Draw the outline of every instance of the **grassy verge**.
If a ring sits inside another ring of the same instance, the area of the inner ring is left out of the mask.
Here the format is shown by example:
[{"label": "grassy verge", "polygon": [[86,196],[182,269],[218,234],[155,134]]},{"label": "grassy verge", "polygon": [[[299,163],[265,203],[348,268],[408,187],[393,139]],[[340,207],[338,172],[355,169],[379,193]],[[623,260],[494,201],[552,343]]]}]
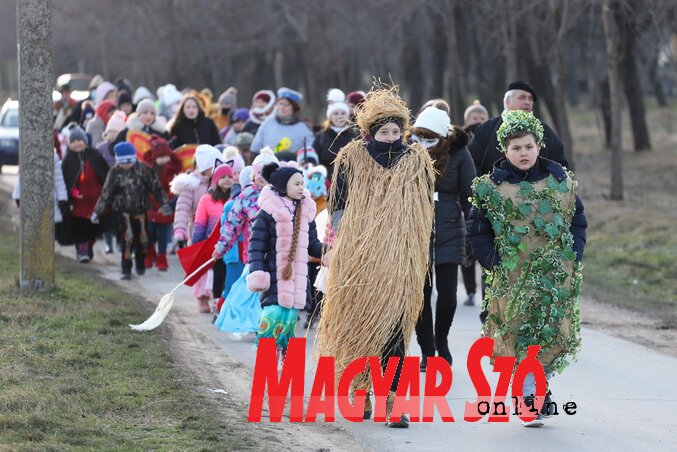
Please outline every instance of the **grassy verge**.
[{"label": "grassy verge", "polygon": [[173,364],[167,338],[159,334],[141,334],[131,331],[127,325],[147,316],[150,311],[138,297],[123,293],[77,264],[65,259],[58,259],[58,291],[21,298],[16,285],[19,240],[0,224],[0,313],[0,448],[50,450],[79,449],[152,450],[255,449],[253,439],[218,417],[215,403],[195,388],[195,377]]}]

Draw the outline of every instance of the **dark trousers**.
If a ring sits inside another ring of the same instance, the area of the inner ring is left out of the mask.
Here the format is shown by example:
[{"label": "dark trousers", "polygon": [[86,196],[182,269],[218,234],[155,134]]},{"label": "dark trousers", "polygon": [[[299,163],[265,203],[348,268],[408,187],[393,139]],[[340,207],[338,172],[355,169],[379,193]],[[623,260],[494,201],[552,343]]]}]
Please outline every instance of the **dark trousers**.
[{"label": "dark trousers", "polygon": [[323,293],[314,287],[314,283],[317,277],[319,270],[319,263],[308,263],[308,275],[309,281],[310,305],[306,306],[306,311],[316,318],[320,317],[323,297]]},{"label": "dark trousers", "polygon": [[214,299],[220,298],[223,292],[225,286],[226,272],[226,265],[222,259],[218,259],[212,268],[213,274],[213,295]]},{"label": "dark trousers", "polygon": [[397,328],[390,337],[384,349],[381,361],[382,369],[384,373],[389,359],[391,357],[398,357],[400,358],[390,390],[392,391],[396,391],[398,386],[405,355],[405,348],[404,337],[401,328]]},{"label": "dark trousers", "polygon": [[458,264],[440,264],[435,266],[436,286],[438,294],[436,306],[434,328],[431,304],[432,286],[432,279],[429,273],[424,286],[424,306],[416,326],[416,332],[417,340],[424,356],[434,356],[436,350],[443,351],[448,351],[447,337],[455,314],[457,303],[456,295],[458,275]]},{"label": "dark trousers", "polygon": [[156,242],[158,246],[158,254],[166,254],[168,241],[167,240],[168,236],[167,231],[172,228],[172,224],[164,224],[153,222],[148,222],[148,231],[149,247],[153,248]]},{"label": "dark trousers", "polygon": [[461,272],[465,289],[467,294],[472,294],[476,293],[477,286],[475,268],[476,270],[476,263],[475,259],[470,259],[470,266],[461,265]]},{"label": "dark trousers", "polygon": [[[118,223],[117,236],[118,243],[122,246],[121,259],[121,269],[123,274],[131,274],[132,266],[132,257],[133,255],[137,271],[145,271],[145,247],[141,242],[142,227],[145,227],[145,222],[131,216],[129,220],[132,234],[131,243],[128,244],[127,231],[127,227],[125,219],[122,214],[118,214],[117,219]],[[128,247],[130,251],[129,255],[126,251]],[[147,232],[143,231],[144,235]]]}]

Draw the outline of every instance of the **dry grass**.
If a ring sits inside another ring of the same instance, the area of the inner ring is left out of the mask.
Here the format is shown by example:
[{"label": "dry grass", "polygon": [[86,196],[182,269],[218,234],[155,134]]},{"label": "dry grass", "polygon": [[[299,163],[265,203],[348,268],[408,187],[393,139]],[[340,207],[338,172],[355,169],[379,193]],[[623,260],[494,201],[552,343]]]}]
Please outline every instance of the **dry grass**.
[{"label": "dry grass", "polygon": [[647,114],[653,150],[639,153],[631,151],[632,137],[626,111],[624,115],[623,141],[624,201],[614,202],[608,200],[610,173],[608,152],[604,149],[602,133],[597,128],[598,120],[593,112],[581,109],[571,110],[572,128],[576,145],[576,175],[579,182],[579,193],[585,205],[589,224],[587,244],[584,261],[584,292],[602,302],[624,307],[663,318],[668,326],[677,328],[677,228],[677,102],[668,110],[650,106]]}]

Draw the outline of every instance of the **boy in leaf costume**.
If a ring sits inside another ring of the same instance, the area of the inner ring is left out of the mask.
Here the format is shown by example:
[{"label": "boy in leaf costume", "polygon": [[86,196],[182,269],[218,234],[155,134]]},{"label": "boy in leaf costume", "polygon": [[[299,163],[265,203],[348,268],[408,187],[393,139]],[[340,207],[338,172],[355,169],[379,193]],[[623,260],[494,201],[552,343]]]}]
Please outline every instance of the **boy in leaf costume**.
[{"label": "boy in leaf costume", "polygon": [[[504,112],[504,120],[496,135],[505,157],[497,161],[491,174],[476,178],[473,183],[472,209],[467,227],[474,255],[486,271],[488,288],[482,307],[489,313],[484,328],[485,334],[495,340],[494,356],[516,356],[518,363],[525,358],[528,345],[541,345],[538,357],[549,379],[555,372],[560,372],[568,365],[567,356],[575,357],[580,345],[579,299],[582,280],[582,260],[587,228],[583,205],[576,193],[577,184],[572,173],[558,163],[538,156],[543,144],[543,126],[532,113],[518,110]],[[523,392],[529,404],[529,396],[536,391],[533,376],[528,374]],[[543,426],[541,418],[549,415],[545,407],[534,422],[527,426]],[[550,390],[545,401],[549,402]]]}]

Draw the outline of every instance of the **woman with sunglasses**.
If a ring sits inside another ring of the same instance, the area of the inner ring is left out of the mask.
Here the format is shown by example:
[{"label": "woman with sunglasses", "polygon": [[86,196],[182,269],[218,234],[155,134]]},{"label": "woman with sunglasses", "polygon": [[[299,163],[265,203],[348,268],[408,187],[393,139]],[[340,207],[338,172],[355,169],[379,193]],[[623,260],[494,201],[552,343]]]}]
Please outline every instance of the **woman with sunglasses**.
[{"label": "woman with sunglasses", "polygon": [[[422,352],[421,371],[425,371],[427,364],[427,357],[437,354],[451,364],[452,358],[447,339],[454,316],[457,304],[456,296],[459,264],[463,262],[465,254],[465,239],[466,235],[464,217],[469,213],[471,205],[468,199],[472,195],[471,183],[477,174],[470,154],[466,147],[468,136],[462,129],[450,126],[449,109],[447,103],[442,100],[438,100],[421,111],[411,131],[408,141],[419,143],[425,147],[433,160],[436,171],[435,190],[435,213],[430,248],[430,262],[429,273],[424,286],[424,306],[416,327],[416,336]],[[437,298],[434,327],[431,303],[433,270],[438,294]]]}]

